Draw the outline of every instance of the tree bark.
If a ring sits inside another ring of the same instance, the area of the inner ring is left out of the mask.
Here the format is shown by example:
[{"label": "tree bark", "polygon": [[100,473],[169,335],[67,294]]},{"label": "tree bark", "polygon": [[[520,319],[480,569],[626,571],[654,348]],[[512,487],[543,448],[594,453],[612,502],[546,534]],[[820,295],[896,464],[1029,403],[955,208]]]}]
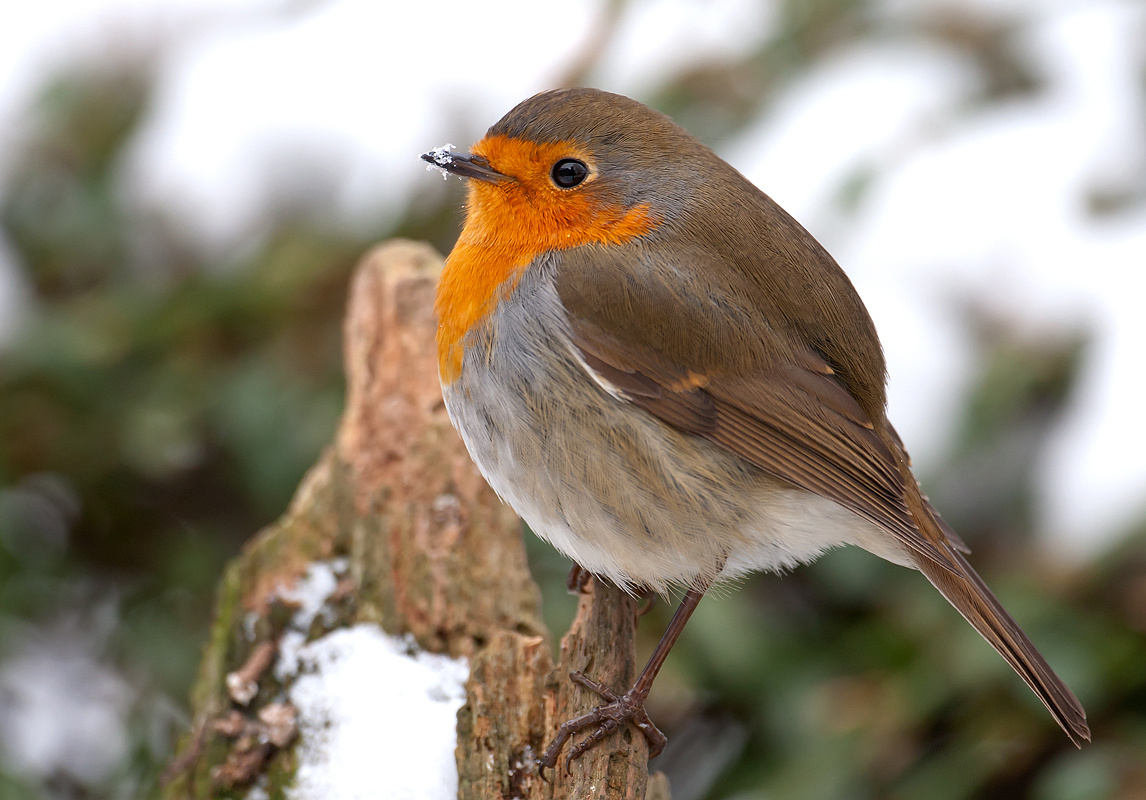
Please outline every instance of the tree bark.
[{"label": "tree bark", "polygon": [[[649,780],[645,739],[626,726],[548,783],[539,776],[534,762],[565,719],[588,711],[598,699],[568,681],[568,671],[578,668],[622,692],[635,678],[634,600],[613,587],[596,580],[581,598],[575,621],[561,643],[558,664],[553,663],[551,638],[540,619],[540,591],[529,575],[520,522],[483,481],[449,422],[438,386],[433,297],[442,259],[426,245],[394,240],[375,249],[362,260],[352,284],[345,330],[347,405],[334,442],[304,479],[284,517],[257,535],[225,572],[219,588],[216,617],[192,695],[193,723],[168,771],[164,798],[245,796],[255,781],[273,798],[292,783],[298,744],[290,710],[280,701],[284,690],[270,669],[290,607],[284,597],[312,563],[341,557],[347,566],[317,636],[339,627],[371,621],[392,634],[409,634],[423,650],[469,659],[470,674],[457,724],[458,797],[473,800],[499,798],[592,798],[668,800],[667,783],[660,774]],[[378,775],[378,797],[385,797],[385,775]]]}]

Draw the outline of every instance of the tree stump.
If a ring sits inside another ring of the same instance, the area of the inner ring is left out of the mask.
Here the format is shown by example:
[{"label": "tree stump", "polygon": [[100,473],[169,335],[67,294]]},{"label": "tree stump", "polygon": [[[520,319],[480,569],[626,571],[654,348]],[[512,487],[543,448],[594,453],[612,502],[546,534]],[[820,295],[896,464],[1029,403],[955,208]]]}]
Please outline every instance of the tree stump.
[{"label": "tree stump", "polygon": [[[635,601],[614,587],[595,580],[581,598],[575,621],[561,642],[558,664],[553,664],[552,641],[539,616],[540,591],[529,575],[519,518],[485,484],[448,420],[438,387],[433,296],[443,261],[428,245],[393,240],[365,255],[353,279],[345,328],[347,403],[335,440],[304,479],[284,516],[255,537],[227,569],[219,586],[216,617],[192,694],[193,722],[165,776],[164,798],[301,796],[295,781],[299,751],[309,735],[288,699],[294,675],[282,668],[289,636],[314,641],[346,627],[368,624],[409,640],[419,650],[468,660],[465,702],[457,713],[457,796],[469,800],[511,798],[668,799],[667,783],[660,774],[648,779],[646,740],[626,726],[550,782],[540,777],[535,762],[565,719],[588,711],[598,700],[567,680],[569,671],[580,668],[618,691],[626,689],[635,676]],[[337,584],[324,596],[322,614],[312,614],[306,632],[293,631],[300,605],[292,593],[315,564],[336,564]],[[377,774],[373,781],[377,797],[389,797],[386,774]]]}]

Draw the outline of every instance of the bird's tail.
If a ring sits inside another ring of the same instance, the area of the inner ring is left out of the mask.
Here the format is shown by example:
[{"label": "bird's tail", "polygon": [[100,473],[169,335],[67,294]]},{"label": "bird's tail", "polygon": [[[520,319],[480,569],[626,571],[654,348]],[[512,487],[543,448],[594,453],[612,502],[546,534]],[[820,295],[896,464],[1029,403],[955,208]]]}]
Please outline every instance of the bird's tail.
[{"label": "bird's tail", "polygon": [[941,519],[921,491],[907,463],[906,456],[901,447],[895,448],[901,473],[904,478],[907,505],[922,534],[949,558],[943,563],[917,556],[918,568],[938,590],[1005,660],[1038,696],[1076,747],[1091,739],[1085,711],[1073,693],[1054,672],[1024,632],[1008,613],[959,551],[967,549]]},{"label": "bird's tail", "polygon": [[920,558],[920,570],[940,592],[1010,665],[1044,703],[1056,721],[1075,745],[1080,747],[1083,740],[1091,740],[1084,709],[1071,691],[1053,671],[1023,631],[1010,616],[960,553],[951,551],[952,558],[960,569],[955,571]]},{"label": "bird's tail", "polygon": [[893,453],[903,480],[906,504],[922,536],[931,543],[946,557],[942,562],[916,556],[918,568],[938,590],[1005,660],[1036,694],[1074,744],[1078,746],[1091,739],[1084,709],[1071,691],[1054,672],[1024,632],[1011,617],[964,557],[967,547],[942,520],[921,490],[910,469],[910,463],[901,441],[891,426],[887,425],[880,433],[885,443]]}]

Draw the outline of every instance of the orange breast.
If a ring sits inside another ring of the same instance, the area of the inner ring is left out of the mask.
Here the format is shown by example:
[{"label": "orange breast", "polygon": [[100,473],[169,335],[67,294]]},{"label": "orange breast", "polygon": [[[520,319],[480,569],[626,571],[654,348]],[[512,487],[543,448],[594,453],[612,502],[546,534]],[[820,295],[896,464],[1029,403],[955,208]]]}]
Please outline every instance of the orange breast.
[{"label": "orange breast", "polygon": [[[496,170],[517,179],[496,184],[469,180],[466,225],[448,259],[438,288],[435,307],[439,323],[437,338],[440,378],[450,384],[461,374],[464,335],[492,311],[502,294],[513,290],[521,273],[540,254],[590,243],[621,244],[653,230],[657,226],[646,205],[629,208],[604,204],[593,191],[562,190],[552,185],[548,176],[554,161],[564,157],[577,157],[593,167],[592,157],[574,144],[563,142],[540,144],[500,136],[486,137],[474,146],[472,153],[485,157]],[[582,187],[597,178],[594,172]]]}]

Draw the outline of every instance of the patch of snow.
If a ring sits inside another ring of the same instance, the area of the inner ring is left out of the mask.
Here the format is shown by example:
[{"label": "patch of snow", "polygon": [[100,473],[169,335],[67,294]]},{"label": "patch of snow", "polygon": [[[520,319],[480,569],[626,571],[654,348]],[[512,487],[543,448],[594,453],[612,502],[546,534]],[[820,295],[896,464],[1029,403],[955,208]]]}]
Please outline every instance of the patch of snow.
[{"label": "patch of snow", "polygon": [[296,679],[288,694],[297,710],[300,735],[296,780],[287,795],[295,800],[352,800],[383,796],[396,800],[451,800],[457,796],[456,739],[456,713],[465,700],[465,684],[470,670],[466,661],[418,651],[411,641],[388,635],[374,624],[362,624],[333,632],[302,647],[297,654],[303,674]]},{"label": "patch of snow", "polygon": [[64,775],[84,786],[97,786],[119,769],[128,755],[128,737],[125,720],[137,693],[115,669],[101,661],[100,654],[118,616],[115,604],[109,600],[48,628],[19,631],[4,642],[7,657],[0,664],[0,760],[14,773],[43,779]]},{"label": "patch of snow", "polygon": [[283,600],[299,604],[292,617],[290,627],[281,636],[275,670],[276,677],[283,682],[298,672],[298,654],[306,640],[307,633],[313,622],[324,609],[327,602],[337,587],[339,576],[347,570],[348,562],[344,557],[326,562],[313,562],[308,565],[306,573],[291,588],[280,588],[278,594]]},{"label": "patch of snow", "polygon": [[426,167],[427,171],[437,170],[441,172],[443,178],[448,180],[450,173],[446,168],[453,163],[453,157],[451,153],[455,146],[449,142],[445,144],[432,149],[426,153],[423,159],[429,162]]},{"label": "patch of snow", "polygon": [[469,668],[467,661],[421,652],[412,638],[391,637],[373,623],[338,629],[309,643],[305,640],[314,620],[330,610],[328,603],[348,565],[346,559],[312,563],[292,588],[278,590],[281,598],[299,605],[280,640],[275,675],[288,689],[288,697],[298,713],[298,771],[288,796],[297,800],[350,800],[379,796],[380,780],[385,780],[385,796],[396,800],[456,797],[456,712],[464,701]]}]

